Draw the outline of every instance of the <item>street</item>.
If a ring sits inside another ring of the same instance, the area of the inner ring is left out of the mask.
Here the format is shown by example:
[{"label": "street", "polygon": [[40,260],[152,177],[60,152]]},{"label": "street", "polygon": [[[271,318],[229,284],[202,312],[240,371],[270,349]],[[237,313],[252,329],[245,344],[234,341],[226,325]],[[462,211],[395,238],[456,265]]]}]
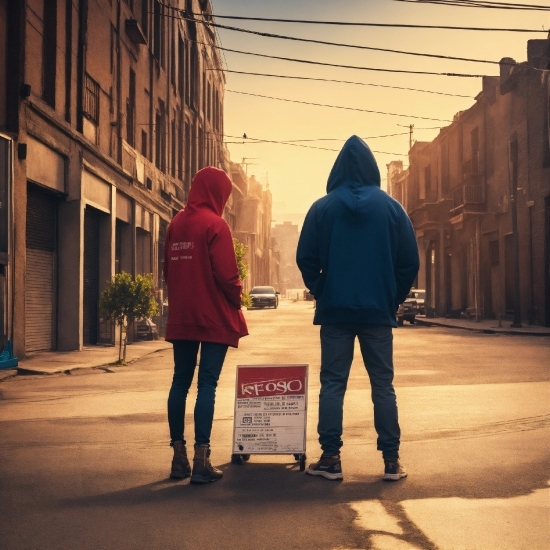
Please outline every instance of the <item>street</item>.
[{"label": "street", "polygon": [[[395,381],[402,434],[401,458],[410,476],[396,483],[382,483],[383,462],[376,446],[368,379],[357,346],[344,409],[343,482],[301,474],[292,456],[254,456],[244,465],[230,464],[236,364],[309,363],[307,451],[309,463],[320,456],[316,430],[320,357],[318,327],[312,326],[313,302],[281,301],[279,309],[245,311],[250,332],[237,349],[230,349],[219,384],[212,440],[212,462],[224,471],[224,479],[203,487],[168,479],[171,456],[166,415],[166,400],[172,376],[171,352],[167,348],[125,367],[77,370],[70,374],[13,377],[0,383],[0,547],[7,550],[32,549],[347,549],[544,550],[550,542],[550,407],[548,377],[550,343],[547,337],[495,335],[407,324],[394,330]],[[191,390],[186,419],[188,445],[193,442],[192,410],[196,389]]]}]

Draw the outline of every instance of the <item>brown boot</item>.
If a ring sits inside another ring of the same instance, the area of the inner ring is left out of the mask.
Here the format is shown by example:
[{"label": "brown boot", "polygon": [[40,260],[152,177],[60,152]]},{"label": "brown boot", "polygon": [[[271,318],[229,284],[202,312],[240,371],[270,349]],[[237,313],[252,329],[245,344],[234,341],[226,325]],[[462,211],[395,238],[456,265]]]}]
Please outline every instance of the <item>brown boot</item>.
[{"label": "brown boot", "polygon": [[170,476],[170,478],[179,479],[185,479],[191,475],[191,467],[187,457],[186,448],[182,441],[177,441],[173,443],[174,455],[172,461],[172,466]]},{"label": "brown boot", "polygon": [[201,484],[215,481],[223,477],[223,472],[218,469],[213,467],[210,461],[210,448],[207,446],[194,445],[194,450],[195,452],[193,462],[193,469],[191,479],[191,483]]}]

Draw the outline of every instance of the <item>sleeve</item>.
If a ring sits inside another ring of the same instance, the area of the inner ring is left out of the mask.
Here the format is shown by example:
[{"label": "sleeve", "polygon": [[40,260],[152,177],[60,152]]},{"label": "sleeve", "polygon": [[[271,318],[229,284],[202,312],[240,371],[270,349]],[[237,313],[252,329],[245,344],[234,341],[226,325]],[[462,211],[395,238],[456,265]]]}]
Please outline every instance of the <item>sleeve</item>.
[{"label": "sleeve", "polygon": [[224,221],[214,232],[212,237],[209,242],[209,254],[214,278],[218,286],[222,291],[228,302],[236,308],[241,309],[242,284],[239,278],[238,269],[231,232],[227,224]]},{"label": "sleeve", "polygon": [[399,225],[398,245],[395,269],[396,291],[397,305],[401,304],[406,298],[417,274],[419,269],[419,261],[418,248],[414,229],[406,212],[403,209]]},{"label": "sleeve", "polygon": [[304,283],[313,296],[316,297],[317,287],[321,277],[321,267],[319,249],[319,243],[316,216],[316,206],[314,204],[307,213],[298,242],[296,258],[297,265],[301,272]]}]

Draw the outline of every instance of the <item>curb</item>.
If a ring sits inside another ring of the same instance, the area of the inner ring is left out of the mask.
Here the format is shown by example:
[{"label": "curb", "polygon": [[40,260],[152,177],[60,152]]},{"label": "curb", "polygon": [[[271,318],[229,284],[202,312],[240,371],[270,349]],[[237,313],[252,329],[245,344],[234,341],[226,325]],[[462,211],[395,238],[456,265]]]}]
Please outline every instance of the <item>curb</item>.
[{"label": "curb", "polygon": [[[106,372],[116,372],[109,369],[112,367],[125,367],[129,366],[135,362],[155,353],[157,353],[168,348],[156,348],[138,357],[128,360],[125,365],[114,365],[113,362],[103,362],[98,364],[84,365],[80,364],[73,367],[67,368],[61,367],[55,370],[54,369],[42,370],[40,367],[32,368],[21,364],[14,369],[10,369],[12,373],[12,376],[19,375],[36,375],[45,376],[57,374],[70,374],[74,371],[78,370],[93,369],[102,369]],[[11,376],[7,376],[4,378],[11,378]]]},{"label": "curb", "polygon": [[440,327],[463,330],[487,334],[503,334],[521,336],[527,336],[548,337],[550,336],[550,332],[538,332],[526,330],[517,331],[512,329],[500,328],[484,328],[480,326],[477,327],[473,326],[472,327],[453,324],[442,322],[434,322],[424,319],[420,319],[417,317],[415,322],[421,325],[433,327]]}]

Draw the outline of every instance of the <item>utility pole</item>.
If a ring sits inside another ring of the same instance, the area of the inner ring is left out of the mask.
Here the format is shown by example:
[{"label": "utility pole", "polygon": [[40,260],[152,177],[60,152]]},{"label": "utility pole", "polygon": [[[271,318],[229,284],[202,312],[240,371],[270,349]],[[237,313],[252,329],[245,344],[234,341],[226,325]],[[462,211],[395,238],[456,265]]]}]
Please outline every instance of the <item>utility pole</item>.
[{"label": "utility pole", "polygon": [[413,143],[413,134],[414,124],[404,125],[399,124],[398,126],[409,128],[409,151],[412,147]]}]

